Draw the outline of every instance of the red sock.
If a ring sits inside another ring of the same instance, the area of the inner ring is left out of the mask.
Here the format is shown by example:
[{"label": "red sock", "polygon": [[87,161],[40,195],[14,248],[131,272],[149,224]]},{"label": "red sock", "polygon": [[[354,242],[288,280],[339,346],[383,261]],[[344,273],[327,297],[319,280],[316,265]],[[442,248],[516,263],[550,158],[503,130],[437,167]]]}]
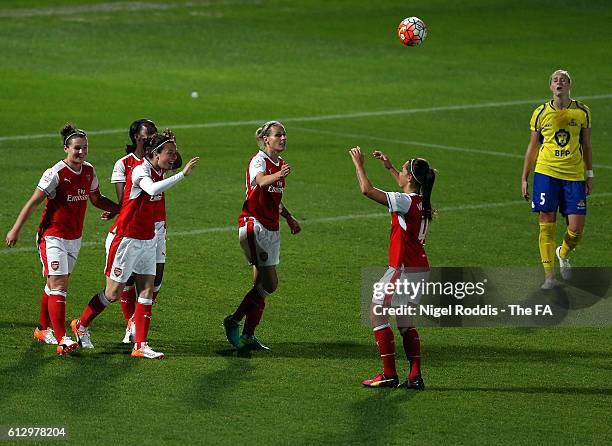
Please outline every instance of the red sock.
[{"label": "red sock", "polygon": [[383,362],[383,373],[387,379],[397,375],[395,364],[395,348],[393,331],[389,325],[387,325],[382,328],[374,330],[374,335],[379,353]]},{"label": "red sock", "polygon": [[260,322],[265,308],[266,302],[264,298],[258,296],[255,300],[255,304],[246,315],[246,319],[243,331],[244,335],[250,336],[254,335],[255,329]]},{"label": "red sock", "polygon": [[61,290],[50,290],[48,294],[48,309],[52,327],[59,343],[66,333],[66,323],[65,319],[66,311],[66,292]]},{"label": "red sock", "polygon": [[243,299],[241,303],[235,312],[231,317],[237,322],[242,320],[246,314],[248,314],[251,310],[253,308],[257,306],[257,298],[261,299],[257,291],[255,286],[250,289]]},{"label": "red sock", "polygon": [[39,320],[39,329],[43,330],[47,329],[50,325],[50,320],[48,308],[48,300],[49,296],[47,292],[48,289],[46,285],[41,296],[41,306]]},{"label": "red sock", "polygon": [[79,319],[79,323],[81,326],[88,327],[91,323],[106,307],[109,303],[105,296],[103,291],[101,291],[92,297],[83,313]]},{"label": "red sock", "polygon": [[134,315],[134,321],[136,325],[135,341],[137,348],[141,348],[141,343],[146,343],[152,314],[152,306],[153,300],[139,296]]},{"label": "red sock", "polygon": [[125,287],[122,293],[120,298],[121,306],[124,318],[127,321],[134,315],[136,303],[136,290],[134,285],[130,287]]},{"label": "red sock", "polygon": [[415,327],[409,327],[401,330],[403,341],[403,345],[406,356],[410,364],[410,370],[409,379],[412,380],[420,376],[421,372],[420,367],[420,341],[418,333]]}]

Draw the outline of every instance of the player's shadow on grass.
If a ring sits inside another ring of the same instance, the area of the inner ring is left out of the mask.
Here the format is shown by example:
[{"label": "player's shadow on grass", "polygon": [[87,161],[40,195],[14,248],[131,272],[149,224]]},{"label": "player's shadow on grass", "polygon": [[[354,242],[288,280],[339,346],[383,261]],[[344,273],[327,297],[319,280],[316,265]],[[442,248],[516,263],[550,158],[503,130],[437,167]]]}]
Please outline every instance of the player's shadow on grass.
[{"label": "player's shadow on grass", "polygon": [[530,348],[493,346],[481,345],[464,346],[444,345],[424,345],[422,349],[427,364],[439,366],[455,362],[496,363],[516,362],[527,363],[544,363],[548,364],[574,362],[581,359],[595,359],[603,362],[612,360],[612,353],[608,351],[574,351],[554,349],[534,349]]},{"label": "player's shadow on grass", "polygon": [[533,386],[514,387],[483,387],[459,386],[455,387],[437,386],[433,385],[427,389],[431,392],[467,392],[508,393],[541,394],[574,395],[587,395],[608,396],[612,395],[612,388],[590,388],[566,386],[541,386],[537,387]]},{"label": "player's shadow on grass", "polygon": [[[418,401],[420,392],[414,391],[408,391],[404,388],[387,388],[378,389],[362,388],[355,391],[360,391],[359,400],[351,405],[352,418],[346,419],[351,432],[340,434],[333,434],[326,438],[325,442],[331,444],[392,444],[396,430],[396,425],[402,425],[402,430],[410,420],[402,416],[413,403],[413,399]],[[414,432],[419,429],[415,426]]]},{"label": "player's shadow on grass", "polygon": [[[23,389],[28,389],[39,386],[42,379],[43,383],[47,378],[42,373],[47,363],[48,351],[50,347],[44,344],[33,341],[29,347],[15,364],[0,370],[0,376],[2,376],[2,384],[0,387],[0,401],[4,401],[16,393],[21,393]],[[55,347],[51,346],[54,352]]]},{"label": "player's shadow on grass", "polygon": [[18,330],[16,329],[21,329],[28,328],[34,331],[35,325],[30,321],[0,321],[0,330],[7,329],[11,330],[13,329]]},{"label": "player's shadow on grass", "polygon": [[221,369],[215,367],[215,369],[197,378],[193,386],[188,389],[188,393],[184,397],[184,401],[195,409],[205,411],[215,411],[219,409],[219,406],[226,404],[233,405],[233,398],[227,397],[227,393],[233,391],[240,386],[242,382],[249,380],[256,368],[251,361],[240,358],[225,357],[225,367]]}]

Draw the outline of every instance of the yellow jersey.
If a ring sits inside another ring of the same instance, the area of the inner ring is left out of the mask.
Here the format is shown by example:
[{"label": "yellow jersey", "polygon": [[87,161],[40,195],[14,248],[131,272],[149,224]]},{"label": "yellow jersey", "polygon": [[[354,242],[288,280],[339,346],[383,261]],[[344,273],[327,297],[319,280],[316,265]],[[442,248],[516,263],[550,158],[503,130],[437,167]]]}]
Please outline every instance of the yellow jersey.
[{"label": "yellow jersey", "polygon": [[581,131],[591,127],[591,118],[589,108],[579,101],[572,100],[566,109],[556,109],[552,100],[535,109],[530,122],[530,129],[540,134],[540,145],[535,168],[535,172],[547,175],[558,179],[576,181],[584,181],[584,174],[585,168],[583,158]]}]

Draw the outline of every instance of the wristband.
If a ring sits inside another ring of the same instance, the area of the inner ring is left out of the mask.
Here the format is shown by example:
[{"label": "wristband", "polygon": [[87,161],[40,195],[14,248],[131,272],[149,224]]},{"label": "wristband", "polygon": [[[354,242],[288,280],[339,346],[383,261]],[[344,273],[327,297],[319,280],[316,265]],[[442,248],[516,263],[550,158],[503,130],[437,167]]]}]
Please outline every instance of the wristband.
[{"label": "wristband", "polygon": [[589,178],[594,178],[594,175],[593,170],[586,170],[586,177]]}]

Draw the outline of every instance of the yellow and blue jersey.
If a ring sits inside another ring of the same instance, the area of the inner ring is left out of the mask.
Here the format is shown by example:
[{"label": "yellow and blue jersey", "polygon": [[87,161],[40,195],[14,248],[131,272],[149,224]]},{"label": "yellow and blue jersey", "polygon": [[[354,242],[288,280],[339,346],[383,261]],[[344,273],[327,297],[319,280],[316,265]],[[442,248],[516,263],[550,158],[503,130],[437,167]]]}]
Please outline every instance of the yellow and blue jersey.
[{"label": "yellow and blue jersey", "polygon": [[552,100],[536,108],[530,122],[530,129],[539,133],[541,146],[539,150],[535,168],[535,172],[563,180],[578,181],[584,181],[584,174],[585,168],[583,159],[582,138],[582,130],[591,127],[591,116],[589,108],[579,101],[573,100],[566,109],[556,109]]}]

